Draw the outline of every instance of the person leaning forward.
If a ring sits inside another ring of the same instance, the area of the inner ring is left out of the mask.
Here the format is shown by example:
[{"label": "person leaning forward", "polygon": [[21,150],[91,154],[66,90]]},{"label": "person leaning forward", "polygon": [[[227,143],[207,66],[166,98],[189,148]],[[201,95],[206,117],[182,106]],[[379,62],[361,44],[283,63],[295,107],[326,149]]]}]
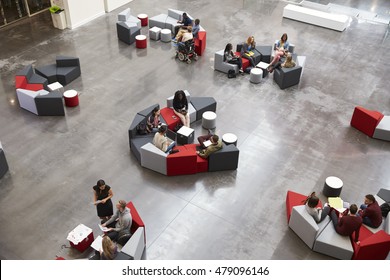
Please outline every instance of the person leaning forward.
[{"label": "person leaning forward", "polygon": [[211,154],[221,149],[222,149],[222,142],[217,135],[213,135],[210,139],[211,143],[207,148],[197,152],[198,155],[203,158],[208,158],[210,154]]},{"label": "person leaning forward", "polygon": [[104,227],[108,227],[108,231],[106,233],[107,237],[108,235],[112,241],[117,241],[119,237],[125,234],[130,234],[130,230],[132,223],[132,217],[130,211],[130,209],[126,207],[126,201],[120,199],[116,205],[117,210],[116,213],[105,223],[101,225]]}]

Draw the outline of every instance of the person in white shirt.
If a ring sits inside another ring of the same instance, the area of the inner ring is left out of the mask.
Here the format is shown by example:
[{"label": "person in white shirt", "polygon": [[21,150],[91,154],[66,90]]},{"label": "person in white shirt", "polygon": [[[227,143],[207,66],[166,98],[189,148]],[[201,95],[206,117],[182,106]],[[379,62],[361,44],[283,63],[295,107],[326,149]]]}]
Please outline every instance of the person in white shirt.
[{"label": "person in white shirt", "polygon": [[158,148],[164,152],[166,153],[170,153],[174,146],[176,146],[176,142],[174,141],[170,141],[166,136],[167,127],[165,125],[161,125],[155,135],[153,139],[153,144]]}]

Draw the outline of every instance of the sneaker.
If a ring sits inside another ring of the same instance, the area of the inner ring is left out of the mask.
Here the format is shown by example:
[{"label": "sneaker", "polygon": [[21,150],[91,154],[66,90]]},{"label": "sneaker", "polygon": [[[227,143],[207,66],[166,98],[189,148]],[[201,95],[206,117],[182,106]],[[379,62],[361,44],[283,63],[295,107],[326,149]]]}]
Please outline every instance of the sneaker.
[{"label": "sneaker", "polygon": [[208,130],[208,134],[213,135],[213,131],[210,129],[206,129]]},{"label": "sneaker", "polygon": [[170,154],[174,154],[179,152],[179,150],[172,150],[171,149]]},{"label": "sneaker", "polygon": [[240,68],[239,73],[243,74],[245,72],[241,69]]}]

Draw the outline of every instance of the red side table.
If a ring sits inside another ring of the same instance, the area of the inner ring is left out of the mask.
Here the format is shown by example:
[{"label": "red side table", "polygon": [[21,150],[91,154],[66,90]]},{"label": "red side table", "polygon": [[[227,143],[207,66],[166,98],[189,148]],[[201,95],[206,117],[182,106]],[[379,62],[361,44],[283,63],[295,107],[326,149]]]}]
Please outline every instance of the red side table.
[{"label": "red side table", "polygon": [[142,49],[147,47],[147,37],[144,35],[138,35],[135,37],[136,41],[136,48],[138,48]]},{"label": "red side table", "polygon": [[71,247],[75,248],[76,249],[80,252],[84,252],[91,245],[94,240],[92,229],[82,224],[79,224],[78,226],[69,233],[67,239],[70,243]]},{"label": "red side table", "polygon": [[74,107],[78,105],[79,105],[79,100],[77,91],[73,90],[66,90],[63,95],[66,107]]},{"label": "red side table", "polygon": [[141,22],[141,26],[147,26],[148,24],[148,15],[146,14],[138,14],[138,20],[139,18]]}]

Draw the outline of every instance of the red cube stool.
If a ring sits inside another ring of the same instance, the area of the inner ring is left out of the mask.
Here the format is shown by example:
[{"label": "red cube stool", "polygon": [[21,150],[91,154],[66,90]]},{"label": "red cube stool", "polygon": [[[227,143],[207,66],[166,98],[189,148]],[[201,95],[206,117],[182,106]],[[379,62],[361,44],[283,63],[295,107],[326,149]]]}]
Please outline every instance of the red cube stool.
[{"label": "red cube stool", "polygon": [[147,26],[148,24],[148,15],[146,14],[138,14],[137,18],[140,19],[141,23],[141,26]]},{"label": "red cube stool", "polygon": [[147,37],[144,35],[138,35],[135,37],[136,41],[136,48],[138,48],[142,49],[147,47]]},{"label": "red cube stool", "polygon": [[390,251],[390,235],[385,232],[386,231],[380,230],[375,233],[373,233],[363,225],[360,229],[359,237],[360,245],[358,245],[354,242],[355,234],[353,233],[351,242],[353,246],[354,251],[353,260],[385,260]]},{"label": "red cube stool", "polygon": [[368,110],[362,107],[358,106],[356,107],[355,107],[353,115],[350,124],[357,129],[371,137],[373,136],[375,129],[378,125],[381,120],[384,116],[382,113],[376,111]]},{"label": "red cube stool", "polygon": [[78,105],[79,105],[79,100],[77,91],[73,90],[66,90],[63,95],[66,107],[74,107]]}]

